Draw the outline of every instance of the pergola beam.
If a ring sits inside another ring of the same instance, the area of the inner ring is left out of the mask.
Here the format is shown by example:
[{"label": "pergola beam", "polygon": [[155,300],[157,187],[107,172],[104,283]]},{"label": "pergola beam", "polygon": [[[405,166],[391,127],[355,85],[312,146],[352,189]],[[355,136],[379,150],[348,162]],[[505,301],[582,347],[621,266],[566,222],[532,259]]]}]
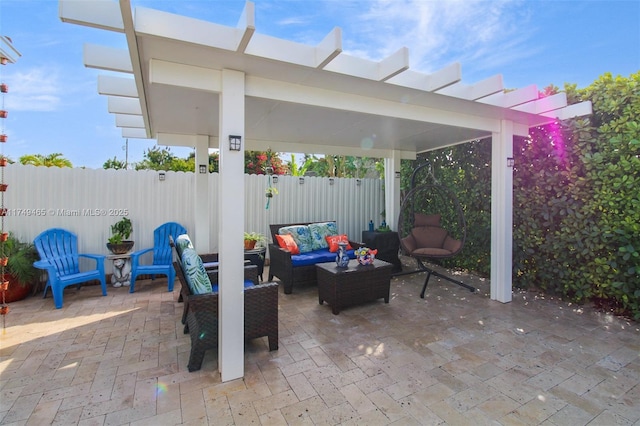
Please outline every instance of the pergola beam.
[{"label": "pergola beam", "polygon": [[129,52],[124,49],[115,48],[99,45],[86,43],[83,47],[83,53],[84,65],[89,68],[133,74],[133,69]]},{"label": "pergola beam", "polygon": [[139,100],[136,98],[130,98],[115,96],[108,96],[107,101],[108,113],[123,114],[138,115],[142,115],[142,111],[141,109]]},{"label": "pergola beam", "polygon": [[99,29],[117,32],[124,32],[124,26],[119,6],[116,2],[106,0],[84,1],[65,1],[59,1],[59,17],[62,22],[70,23]]},{"label": "pergola beam", "polygon": [[102,95],[115,96],[120,96],[134,98],[138,98],[138,94],[136,86],[135,80],[131,78],[126,78],[107,75],[98,75],[98,93]]}]

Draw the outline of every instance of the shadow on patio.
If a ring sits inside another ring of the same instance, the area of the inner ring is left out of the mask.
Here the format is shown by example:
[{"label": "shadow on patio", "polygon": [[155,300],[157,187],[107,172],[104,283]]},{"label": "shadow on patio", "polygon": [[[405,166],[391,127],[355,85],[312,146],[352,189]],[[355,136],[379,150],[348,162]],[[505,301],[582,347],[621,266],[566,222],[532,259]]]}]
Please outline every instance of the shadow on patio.
[{"label": "shadow on patio", "polygon": [[640,326],[563,302],[516,292],[512,303],[504,304],[489,300],[489,282],[475,277],[464,278],[480,289],[474,294],[447,281],[432,278],[423,301],[419,296],[425,273],[393,278],[390,304],[379,301],[345,309],[335,316],[328,305],[319,306],[316,288],[295,288],[292,295],[280,294],[280,350],[269,353],[265,337],[246,345],[245,379],[221,384],[217,372],[217,354],[209,350],[200,372],[187,372],[190,342],[180,323],[182,305],[177,302],[179,284],[173,293],[167,293],[165,280],[139,283],[133,295],[125,288],[109,288],[108,297],[101,297],[98,286],[66,290],[63,310],[54,310],[52,298],[34,297],[12,304],[2,335],[0,370],[0,423],[5,424],[360,424],[545,424],[572,425],[595,424],[633,424],[640,421]]}]

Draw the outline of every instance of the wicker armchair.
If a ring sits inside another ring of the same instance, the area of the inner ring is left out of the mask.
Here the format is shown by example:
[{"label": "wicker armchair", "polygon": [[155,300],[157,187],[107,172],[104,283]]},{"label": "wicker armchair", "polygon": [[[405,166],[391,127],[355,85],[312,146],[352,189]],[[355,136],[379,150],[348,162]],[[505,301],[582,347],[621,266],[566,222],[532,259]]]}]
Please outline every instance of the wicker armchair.
[{"label": "wicker armchair", "polygon": [[[180,263],[176,261],[174,267],[178,278],[182,286],[181,293],[185,307],[183,318],[185,325],[185,333],[189,332],[191,339],[191,351],[188,366],[190,372],[200,370],[206,350],[217,348],[218,342],[218,293],[214,293],[198,295],[191,294]],[[278,349],[278,283],[269,282],[245,288],[244,297],[244,334],[245,340],[249,340],[267,336],[270,351]],[[257,265],[245,266],[245,277],[257,281]],[[211,282],[218,282],[218,270],[208,271]],[[202,255],[203,260],[208,259],[207,255]]]}]

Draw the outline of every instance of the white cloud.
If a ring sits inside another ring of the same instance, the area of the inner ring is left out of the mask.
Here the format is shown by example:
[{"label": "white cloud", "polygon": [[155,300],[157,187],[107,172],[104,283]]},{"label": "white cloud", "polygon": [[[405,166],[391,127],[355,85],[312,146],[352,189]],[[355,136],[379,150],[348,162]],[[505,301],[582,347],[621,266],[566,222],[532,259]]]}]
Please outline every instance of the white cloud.
[{"label": "white cloud", "polygon": [[[532,31],[524,2],[515,0],[474,1],[468,0],[443,0],[439,1],[413,0],[377,0],[360,3],[366,9],[364,13],[354,16],[355,20],[345,35],[345,44],[349,44],[348,53],[379,60],[406,46],[410,52],[410,65],[412,69],[427,72],[432,72],[454,62],[460,62],[464,69],[490,70],[505,64],[528,57],[535,52],[524,47]],[[349,32],[357,32],[356,43],[349,39]]]},{"label": "white cloud", "polygon": [[61,97],[64,91],[60,86],[59,75],[55,70],[40,68],[32,68],[34,69],[18,72],[7,77],[9,83],[10,96],[6,97],[7,106],[9,110],[24,111],[53,111],[58,109],[61,103]]}]

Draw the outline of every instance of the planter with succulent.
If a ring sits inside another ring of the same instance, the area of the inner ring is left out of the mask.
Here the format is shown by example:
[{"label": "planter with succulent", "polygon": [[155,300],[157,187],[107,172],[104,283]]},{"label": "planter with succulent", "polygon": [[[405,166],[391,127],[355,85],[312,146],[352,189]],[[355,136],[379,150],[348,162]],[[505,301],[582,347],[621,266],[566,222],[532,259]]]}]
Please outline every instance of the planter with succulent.
[{"label": "planter with succulent", "polygon": [[8,283],[8,288],[5,293],[5,302],[9,303],[21,300],[28,296],[37,286],[40,274],[40,270],[34,267],[32,264],[40,258],[33,244],[28,242],[23,242],[16,238],[13,234],[9,233],[6,240],[0,243],[2,255],[8,259],[6,266],[4,268],[4,274],[0,279],[0,283]]},{"label": "planter with succulent", "polygon": [[129,218],[123,217],[122,219],[111,226],[111,230],[112,236],[108,239],[107,248],[114,254],[124,254],[130,251],[134,245],[134,241],[128,240],[132,233],[133,232],[132,223]]},{"label": "planter with succulent", "polygon": [[244,232],[244,250],[253,250],[256,245],[261,245],[266,241],[264,235],[256,232]]}]

